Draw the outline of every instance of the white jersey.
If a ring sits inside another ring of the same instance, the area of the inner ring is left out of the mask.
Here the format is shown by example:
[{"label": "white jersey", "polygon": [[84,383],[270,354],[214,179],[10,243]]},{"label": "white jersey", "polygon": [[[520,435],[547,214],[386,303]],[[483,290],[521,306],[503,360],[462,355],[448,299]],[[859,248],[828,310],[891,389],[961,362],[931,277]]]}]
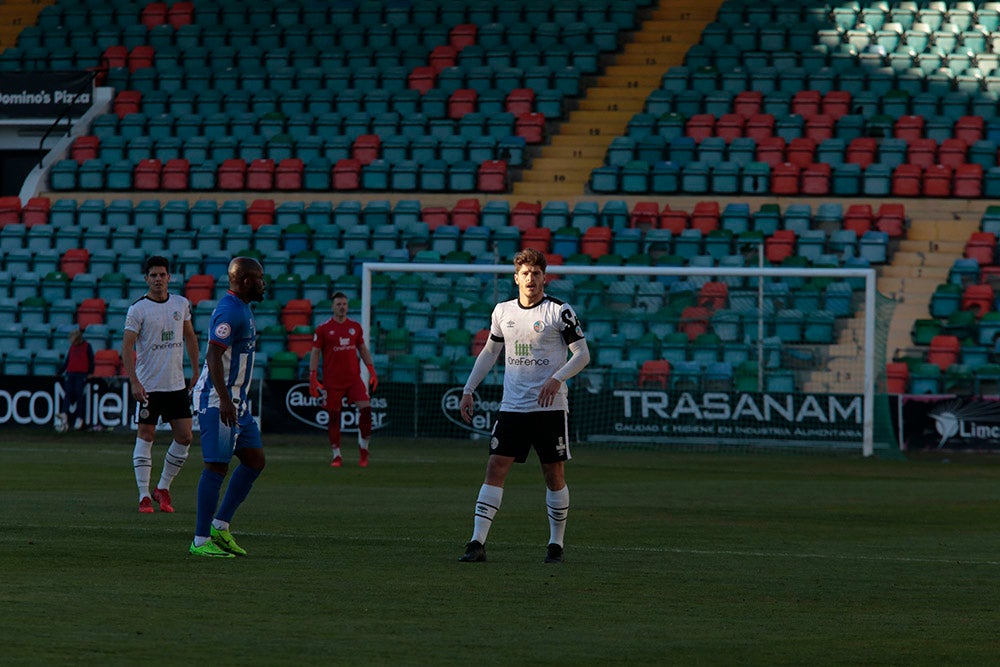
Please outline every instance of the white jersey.
[{"label": "white jersey", "polygon": [[537,402],[541,386],[568,361],[568,344],[584,339],[581,325],[571,306],[546,295],[533,307],[522,307],[517,298],[497,304],[492,314],[490,333],[491,340],[504,343],[505,371],[501,410],[520,412],[544,410],[568,410],[567,389],[564,382],[550,407],[541,408]]},{"label": "white jersey", "polygon": [[132,304],[127,312],[124,330],[136,332],[136,376],[147,392],[161,392],[182,390],[187,387],[183,365],[184,343],[184,322],[191,320],[190,302],[183,296],[170,294],[165,302],[158,302],[144,296]]}]

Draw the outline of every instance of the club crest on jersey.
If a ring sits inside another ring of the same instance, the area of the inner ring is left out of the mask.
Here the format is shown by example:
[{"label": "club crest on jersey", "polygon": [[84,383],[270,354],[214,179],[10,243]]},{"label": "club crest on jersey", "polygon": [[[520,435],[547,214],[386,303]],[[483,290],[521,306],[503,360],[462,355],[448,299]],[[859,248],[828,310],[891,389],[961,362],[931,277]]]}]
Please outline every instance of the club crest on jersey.
[{"label": "club crest on jersey", "polygon": [[534,322],[532,326],[533,326],[533,330],[537,333],[542,333],[545,328],[545,323],[539,320]]},{"label": "club crest on jersey", "polygon": [[180,321],[182,317],[181,313],[178,311],[174,311],[172,316],[175,321]]},{"label": "club crest on jersey", "polygon": [[224,322],[219,324],[216,328],[214,332],[216,337],[222,339],[228,338],[231,333],[231,326],[227,323]]},{"label": "club crest on jersey", "polygon": [[353,336],[354,334],[355,336],[355,329],[354,327],[350,327],[348,330],[349,334]]}]

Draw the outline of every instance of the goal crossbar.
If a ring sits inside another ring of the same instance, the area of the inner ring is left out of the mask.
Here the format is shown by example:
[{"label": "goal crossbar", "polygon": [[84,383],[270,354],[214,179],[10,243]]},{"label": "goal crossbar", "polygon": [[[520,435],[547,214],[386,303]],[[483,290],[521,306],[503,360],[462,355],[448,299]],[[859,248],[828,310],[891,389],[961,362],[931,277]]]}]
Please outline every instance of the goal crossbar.
[{"label": "goal crossbar", "polygon": [[[777,278],[806,277],[846,279],[844,278],[864,279],[864,303],[865,313],[864,328],[862,452],[865,457],[872,456],[874,449],[874,397],[876,378],[875,362],[876,310],[876,270],[872,268],[793,268],[771,267],[651,267],[590,266],[586,265],[549,265],[546,274],[585,275],[646,275],[651,276],[764,277]],[[372,276],[374,272],[393,273],[514,274],[512,264],[479,264],[364,262],[362,266],[361,287],[362,325],[367,333],[372,331]],[[763,283],[758,281],[758,291],[762,295]]]}]

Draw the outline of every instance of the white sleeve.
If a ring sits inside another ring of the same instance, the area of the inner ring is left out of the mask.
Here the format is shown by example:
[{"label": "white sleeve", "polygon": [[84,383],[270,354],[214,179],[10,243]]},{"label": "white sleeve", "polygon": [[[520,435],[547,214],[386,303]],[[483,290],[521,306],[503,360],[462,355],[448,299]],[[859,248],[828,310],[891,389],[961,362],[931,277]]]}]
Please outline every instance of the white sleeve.
[{"label": "white sleeve", "polygon": [[495,341],[491,338],[488,338],[483,348],[477,357],[464,388],[462,393],[469,394],[473,393],[486,376],[497,360],[504,346],[502,342]]},{"label": "white sleeve", "polygon": [[574,376],[584,369],[590,363],[590,353],[586,342],[583,338],[570,343],[568,347],[571,353],[571,357],[566,364],[553,374],[553,378],[562,382]]}]

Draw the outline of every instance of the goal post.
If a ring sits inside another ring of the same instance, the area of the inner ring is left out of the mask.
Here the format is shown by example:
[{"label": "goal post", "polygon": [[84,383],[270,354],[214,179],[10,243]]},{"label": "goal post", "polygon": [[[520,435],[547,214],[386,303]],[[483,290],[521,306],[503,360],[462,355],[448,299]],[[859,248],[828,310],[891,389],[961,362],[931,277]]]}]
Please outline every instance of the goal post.
[{"label": "goal post", "polygon": [[[580,440],[643,444],[725,444],[860,449],[864,457],[874,454],[877,359],[885,360],[884,340],[877,336],[876,271],[872,268],[804,268],[721,266],[614,266],[561,264],[548,266],[546,293],[569,302],[579,315],[592,350],[591,366],[570,382],[572,435]],[[489,328],[489,312],[497,301],[515,297],[510,264],[367,262],[361,266],[360,294],[362,322],[379,371],[385,421],[401,435],[479,437],[488,434],[492,415],[468,428],[457,419],[457,403],[474,351],[449,348],[448,332],[439,328],[437,346],[425,339],[435,328],[441,302],[459,302],[474,321],[465,323],[468,329]],[[478,391],[481,413],[498,410],[503,363]],[[643,375],[651,360],[673,359],[668,376]],[[707,284],[721,287],[722,298],[709,303],[702,299]],[[402,289],[402,276],[421,276],[420,284]],[[444,358],[450,370],[433,373],[435,363]],[[412,410],[391,410],[391,403],[411,403]],[[422,354],[413,353],[423,333]],[[442,292],[430,299],[432,285]],[[429,351],[432,362],[419,363]],[[435,301],[418,309],[415,303]]]}]

